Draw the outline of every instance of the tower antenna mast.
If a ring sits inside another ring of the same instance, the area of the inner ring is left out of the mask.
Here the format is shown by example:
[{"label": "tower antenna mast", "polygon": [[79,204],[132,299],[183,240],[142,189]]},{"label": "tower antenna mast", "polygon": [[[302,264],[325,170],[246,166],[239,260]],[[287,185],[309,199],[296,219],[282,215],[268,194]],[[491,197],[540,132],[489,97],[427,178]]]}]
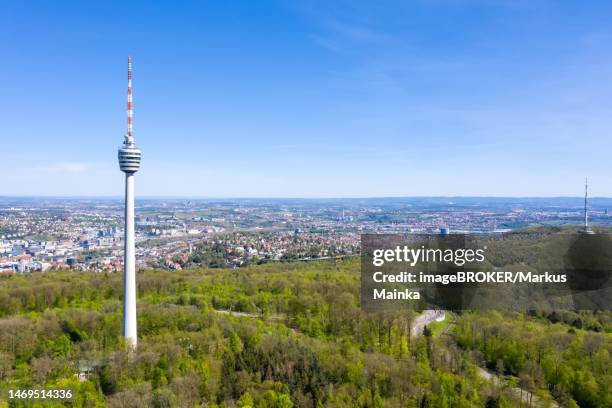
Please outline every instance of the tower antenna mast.
[{"label": "tower antenna mast", "polygon": [[132,60],[131,56],[128,56],[128,77],[127,100],[127,137],[132,139],[133,135],[133,129],[132,125],[133,115],[133,111],[132,88]]},{"label": "tower antenna mast", "polygon": [[585,184],[584,205],[584,217],[583,226],[579,231],[579,233],[584,234],[591,235],[589,234],[594,234],[593,230],[591,230],[588,224],[588,178],[585,177]]}]

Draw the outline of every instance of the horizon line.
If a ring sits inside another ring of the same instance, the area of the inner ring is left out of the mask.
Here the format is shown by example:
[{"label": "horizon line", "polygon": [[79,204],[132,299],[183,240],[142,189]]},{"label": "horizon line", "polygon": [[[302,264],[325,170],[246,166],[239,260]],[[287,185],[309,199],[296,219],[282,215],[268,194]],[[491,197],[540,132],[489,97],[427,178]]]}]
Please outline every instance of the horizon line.
[{"label": "horizon line", "polygon": [[[463,199],[467,198],[490,199],[581,199],[585,196],[552,195],[548,196],[525,196],[503,195],[432,195],[392,196],[301,196],[216,196],[160,195],[143,195],[136,198],[137,200],[141,199],[179,199],[202,200],[348,200],[371,199]],[[18,198],[37,199],[123,199],[123,195],[0,195],[0,199],[14,199]],[[606,196],[592,196],[588,200],[601,199],[612,199],[612,197]]]}]

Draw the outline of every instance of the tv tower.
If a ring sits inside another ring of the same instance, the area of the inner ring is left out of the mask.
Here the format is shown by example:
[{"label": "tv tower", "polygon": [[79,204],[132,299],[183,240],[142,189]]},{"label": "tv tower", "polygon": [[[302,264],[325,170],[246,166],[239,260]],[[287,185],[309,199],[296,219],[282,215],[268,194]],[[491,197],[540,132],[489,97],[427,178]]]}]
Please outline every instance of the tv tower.
[{"label": "tv tower", "polygon": [[585,186],[584,207],[584,222],[583,226],[579,231],[579,233],[584,234],[591,235],[589,234],[594,234],[594,231],[589,227],[588,222],[588,212],[587,208],[588,192],[588,180],[589,179],[585,178]]},{"label": "tv tower", "polygon": [[123,335],[130,346],[135,349],[137,342],[136,294],[135,253],[134,210],[134,174],[140,169],[141,152],[136,146],[133,135],[132,120],[132,59],[128,58],[127,116],[127,131],[123,144],[118,151],[118,156],[120,168],[125,174],[125,226],[124,249],[124,298],[123,321]]}]

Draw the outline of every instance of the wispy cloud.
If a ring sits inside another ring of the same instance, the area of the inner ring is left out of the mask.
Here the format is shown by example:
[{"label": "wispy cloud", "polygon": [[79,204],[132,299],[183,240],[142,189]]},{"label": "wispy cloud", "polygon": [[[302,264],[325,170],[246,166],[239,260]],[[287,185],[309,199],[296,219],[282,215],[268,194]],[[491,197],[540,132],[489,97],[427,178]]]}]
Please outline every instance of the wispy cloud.
[{"label": "wispy cloud", "polygon": [[385,42],[391,39],[391,36],[373,29],[363,24],[358,24],[345,22],[333,19],[324,19],[322,22],[328,30],[340,36],[355,42],[378,43]]},{"label": "wispy cloud", "polygon": [[65,173],[71,173],[76,174],[85,172],[90,168],[86,163],[78,162],[59,162],[37,167],[37,170]]},{"label": "wispy cloud", "polygon": [[346,46],[374,46],[393,42],[395,38],[387,30],[383,30],[371,24],[371,19],[367,18],[367,13],[359,7],[355,7],[351,2],[345,2],[338,11],[336,6],[330,6],[326,4],[297,3],[292,6],[293,10],[309,19],[318,26],[318,32],[310,34],[311,39],[317,44],[322,47],[337,51],[341,50]]}]

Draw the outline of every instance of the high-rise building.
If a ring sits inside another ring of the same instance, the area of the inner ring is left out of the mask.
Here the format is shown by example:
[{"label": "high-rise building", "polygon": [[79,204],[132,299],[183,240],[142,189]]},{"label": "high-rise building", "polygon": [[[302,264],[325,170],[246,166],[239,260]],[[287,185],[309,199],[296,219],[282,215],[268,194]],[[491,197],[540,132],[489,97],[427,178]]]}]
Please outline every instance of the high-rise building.
[{"label": "high-rise building", "polygon": [[124,263],[124,297],[123,320],[123,335],[130,346],[135,348],[137,344],[136,286],[134,212],[134,174],[140,169],[141,152],[136,146],[133,133],[132,122],[132,59],[128,56],[128,79],[127,102],[127,131],[123,144],[118,151],[118,156],[120,168],[125,174],[125,216]]}]

